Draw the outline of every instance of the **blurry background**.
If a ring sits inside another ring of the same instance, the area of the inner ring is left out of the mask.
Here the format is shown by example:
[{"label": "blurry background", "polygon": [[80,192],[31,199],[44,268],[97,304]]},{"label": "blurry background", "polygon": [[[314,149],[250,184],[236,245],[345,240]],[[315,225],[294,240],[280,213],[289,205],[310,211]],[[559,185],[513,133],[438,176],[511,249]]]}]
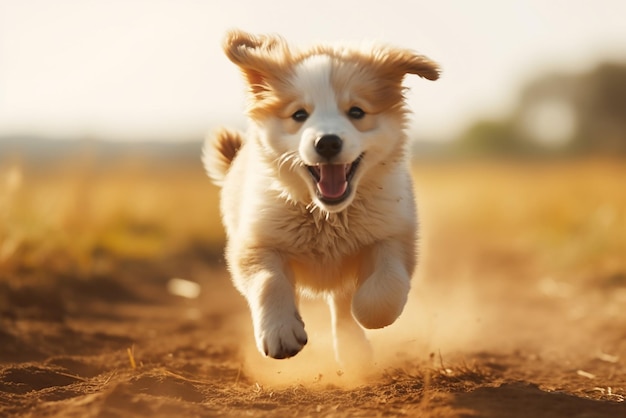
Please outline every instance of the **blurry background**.
[{"label": "blurry background", "polygon": [[[375,39],[415,49],[441,63],[444,77],[435,84],[409,78],[406,83],[414,90],[408,101],[415,114],[413,130],[418,141],[454,141],[466,135],[469,127],[473,144],[492,141],[475,136],[508,136],[515,130],[515,140],[531,139],[544,146],[560,146],[576,137],[600,132],[614,138],[624,131],[616,119],[623,113],[624,67],[626,60],[626,25],[622,24],[626,6],[621,0],[579,1],[446,1],[442,2],[396,1],[389,3],[354,1],[295,2],[280,0],[267,5],[252,1],[79,0],[1,0],[0,5],[0,136],[5,139],[18,138],[126,140],[199,141],[209,127],[224,123],[243,125],[243,88],[239,73],[221,52],[221,41],[226,29],[237,27],[253,32],[277,32],[296,44],[342,40],[356,41]],[[476,120],[488,121],[476,126]]]}]

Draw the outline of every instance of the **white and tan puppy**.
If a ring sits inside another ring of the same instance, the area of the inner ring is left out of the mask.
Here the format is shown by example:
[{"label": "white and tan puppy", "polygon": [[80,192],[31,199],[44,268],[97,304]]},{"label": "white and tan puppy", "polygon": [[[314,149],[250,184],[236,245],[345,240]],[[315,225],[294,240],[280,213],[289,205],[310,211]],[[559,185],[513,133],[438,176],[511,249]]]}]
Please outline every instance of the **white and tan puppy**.
[{"label": "white and tan puppy", "polygon": [[414,74],[430,80],[438,79],[439,70],[434,62],[409,50],[380,45],[367,47],[317,46],[303,51],[292,48],[278,36],[255,36],[239,31],[230,31],[224,42],[225,53],[242,71],[247,82],[250,128],[246,135],[224,130],[216,132],[205,144],[203,162],[214,183],[222,186],[221,209],[228,237],[226,257],[235,286],[249,302],[258,349],[267,356],[279,359],[295,356],[308,341],[304,323],[298,311],[298,298],[303,294],[324,296],[330,305],[336,356],[345,361],[350,345],[366,340],[363,328],[382,328],[394,322],[405,306],[416,261],[417,217],[409,166],[407,138],[404,131],[407,117],[402,81],[406,74]]}]

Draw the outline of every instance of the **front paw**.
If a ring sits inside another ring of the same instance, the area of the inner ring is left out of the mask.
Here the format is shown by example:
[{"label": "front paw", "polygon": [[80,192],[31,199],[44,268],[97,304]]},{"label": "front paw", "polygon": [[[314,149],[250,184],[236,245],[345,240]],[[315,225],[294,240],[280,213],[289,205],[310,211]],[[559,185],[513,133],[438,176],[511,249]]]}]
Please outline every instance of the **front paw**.
[{"label": "front paw", "polygon": [[399,317],[407,301],[408,293],[410,288],[408,275],[398,274],[385,277],[375,275],[367,279],[356,291],[352,301],[352,312],[355,319],[364,327],[368,329],[377,329],[382,328],[391,324]]},{"label": "front paw", "polygon": [[267,356],[277,359],[282,359],[295,356],[306,344],[308,340],[307,335],[304,329],[304,324],[299,314],[297,312],[292,315],[287,315],[280,318],[269,318],[262,322],[256,332],[256,337],[257,345],[260,351]]}]

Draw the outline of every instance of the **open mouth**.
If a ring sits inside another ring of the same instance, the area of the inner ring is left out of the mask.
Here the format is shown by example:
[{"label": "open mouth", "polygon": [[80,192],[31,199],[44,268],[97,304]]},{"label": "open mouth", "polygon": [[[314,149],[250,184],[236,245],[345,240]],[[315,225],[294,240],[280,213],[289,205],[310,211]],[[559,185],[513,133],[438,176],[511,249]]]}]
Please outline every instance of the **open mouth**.
[{"label": "open mouth", "polygon": [[316,184],[318,198],[325,203],[332,204],[336,204],[341,202],[350,195],[350,183],[363,157],[362,153],[356,160],[348,164],[321,164],[307,167]]}]

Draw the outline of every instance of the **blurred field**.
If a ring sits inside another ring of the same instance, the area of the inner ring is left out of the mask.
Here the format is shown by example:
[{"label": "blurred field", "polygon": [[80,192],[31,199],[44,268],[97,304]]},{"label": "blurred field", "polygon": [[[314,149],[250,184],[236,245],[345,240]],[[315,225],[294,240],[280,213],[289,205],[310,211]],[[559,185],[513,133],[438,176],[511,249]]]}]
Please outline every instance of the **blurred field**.
[{"label": "blurred field", "polygon": [[[572,416],[611,417],[626,415],[626,162],[616,159],[517,161],[417,161],[414,174],[422,225],[420,264],[408,307],[396,325],[370,334],[378,358],[368,380],[353,379],[339,370],[329,351],[327,315],[320,305],[308,301],[303,308],[311,342],[297,358],[280,362],[263,359],[254,350],[245,301],[231,288],[221,256],[223,237],[218,211],[217,191],[204,175],[198,157],[143,157],[140,152],[103,157],[94,150],[45,162],[14,156],[0,156],[0,416],[100,417],[119,416],[297,416],[568,417]],[[167,291],[170,279],[178,277],[200,284],[200,296],[188,299]]]},{"label": "blurred field", "polygon": [[216,257],[220,253],[224,238],[219,217],[217,190],[204,174],[199,159],[154,157],[146,158],[136,154],[100,157],[95,149],[88,149],[81,153],[53,161],[5,161],[0,168],[3,200],[0,204],[0,235],[2,242],[0,261],[9,264],[31,261],[36,263],[49,262],[48,258],[66,258],[79,267],[88,267],[94,256],[103,253],[122,258],[141,259],[154,259],[182,251],[205,251]]}]

